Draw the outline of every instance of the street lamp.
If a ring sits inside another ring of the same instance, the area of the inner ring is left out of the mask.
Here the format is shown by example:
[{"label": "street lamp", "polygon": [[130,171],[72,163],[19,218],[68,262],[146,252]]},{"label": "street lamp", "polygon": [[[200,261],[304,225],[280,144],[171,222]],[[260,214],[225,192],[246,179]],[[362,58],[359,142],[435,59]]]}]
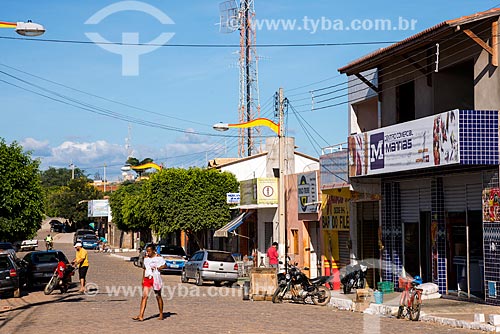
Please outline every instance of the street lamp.
[{"label": "street lamp", "polygon": [[246,128],[258,126],[265,126],[271,129],[278,135],[279,151],[279,173],[278,208],[279,244],[279,248],[285,251],[285,269],[287,266],[287,257],[286,259],[287,251],[287,233],[285,211],[285,182],[284,178],[285,172],[285,142],[283,121],[284,119],[284,100],[282,87],[279,90],[279,109],[278,107],[279,120],[278,124],[266,118],[258,118],[248,122],[234,124],[222,123],[213,124],[213,128],[218,131],[226,131],[232,128]]},{"label": "street lamp", "polygon": [[8,22],[0,21],[0,28],[9,28],[14,29],[19,34],[23,36],[28,36],[30,37],[39,36],[45,33],[45,28],[40,24],[35,23],[30,20],[26,22]]}]

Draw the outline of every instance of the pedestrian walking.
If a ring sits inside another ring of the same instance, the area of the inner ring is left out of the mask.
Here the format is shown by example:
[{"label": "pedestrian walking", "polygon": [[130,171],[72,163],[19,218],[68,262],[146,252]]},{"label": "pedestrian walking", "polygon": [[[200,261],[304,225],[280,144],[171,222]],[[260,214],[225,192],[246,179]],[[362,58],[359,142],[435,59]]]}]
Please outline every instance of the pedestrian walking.
[{"label": "pedestrian walking", "polygon": [[267,251],[267,255],[269,259],[269,263],[270,267],[274,268],[278,268],[278,259],[279,255],[277,250],[278,246],[278,243],[274,241]]},{"label": "pedestrian walking", "polygon": [[80,284],[80,288],[79,293],[84,295],[85,291],[86,277],[88,270],[89,266],[88,255],[87,251],[84,249],[81,242],[77,242],[74,246],[76,250],[76,258],[72,261],[72,265],[78,267],[79,276]]},{"label": "pedestrian walking", "polygon": [[156,298],[158,304],[159,314],[158,320],[163,320],[163,300],[161,294],[162,282],[161,275],[159,270],[166,267],[164,258],[156,253],[155,246],[152,244],[148,244],[146,248],[146,255],[144,259],[144,267],[142,284],[143,288],[143,292],[140,307],[140,311],[138,316],[131,318],[136,321],[144,321],[144,314],[150,290],[153,288]]}]

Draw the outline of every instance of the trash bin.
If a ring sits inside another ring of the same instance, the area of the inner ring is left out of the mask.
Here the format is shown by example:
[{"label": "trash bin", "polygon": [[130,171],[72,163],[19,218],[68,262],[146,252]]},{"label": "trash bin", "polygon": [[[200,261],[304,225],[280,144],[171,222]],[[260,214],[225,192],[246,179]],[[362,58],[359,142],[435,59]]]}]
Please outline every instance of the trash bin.
[{"label": "trash bin", "polygon": [[383,302],[383,294],[382,292],[377,290],[377,291],[374,292],[375,303],[378,304],[382,304]]}]

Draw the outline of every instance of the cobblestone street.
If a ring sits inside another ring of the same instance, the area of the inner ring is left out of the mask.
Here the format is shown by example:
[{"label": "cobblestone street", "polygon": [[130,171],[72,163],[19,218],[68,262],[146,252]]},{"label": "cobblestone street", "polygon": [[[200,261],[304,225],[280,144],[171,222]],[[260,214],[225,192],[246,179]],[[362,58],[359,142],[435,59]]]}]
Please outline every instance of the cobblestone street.
[{"label": "cobblestone street", "polygon": [[[90,266],[88,277],[90,292],[86,295],[78,295],[75,285],[67,295],[62,295],[57,291],[48,296],[43,295],[42,286],[19,299],[12,298],[0,301],[0,309],[12,308],[0,314],[0,333],[7,333],[69,333],[75,331],[86,333],[131,333],[146,332],[151,333],[178,332],[197,333],[296,333],[306,332],[325,333],[341,331],[343,333],[467,333],[468,331],[427,323],[407,321],[336,310],[330,307],[320,307],[309,305],[287,304],[274,304],[270,302],[242,301],[241,289],[213,286],[210,282],[199,288],[193,284],[181,284],[178,275],[163,275],[165,285],[163,292],[165,303],[165,321],[157,321],[158,311],[154,297],[149,298],[144,322],[135,322],[131,318],[139,313],[140,286],[142,271],[131,263],[109,255],[89,251]],[[56,244],[56,248],[62,249],[71,261],[74,255],[74,251],[70,244]]]}]

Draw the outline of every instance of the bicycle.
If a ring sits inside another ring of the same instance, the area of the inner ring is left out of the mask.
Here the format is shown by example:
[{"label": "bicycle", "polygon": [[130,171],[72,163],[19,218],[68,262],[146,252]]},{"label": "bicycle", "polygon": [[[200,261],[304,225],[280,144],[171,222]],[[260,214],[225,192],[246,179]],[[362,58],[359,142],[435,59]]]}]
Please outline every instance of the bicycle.
[{"label": "bicycle", "polygon": [[400,278],[404,285],[404,290],[402,293],[400,300],[400,304],[398,309],[397,318],[408,318],[413,321],[418,321],[420,316],[420,312],[422,303],[422,289],[415,287],[418,285],[422,284],[422,280],[419,275],[414,278]]}]

